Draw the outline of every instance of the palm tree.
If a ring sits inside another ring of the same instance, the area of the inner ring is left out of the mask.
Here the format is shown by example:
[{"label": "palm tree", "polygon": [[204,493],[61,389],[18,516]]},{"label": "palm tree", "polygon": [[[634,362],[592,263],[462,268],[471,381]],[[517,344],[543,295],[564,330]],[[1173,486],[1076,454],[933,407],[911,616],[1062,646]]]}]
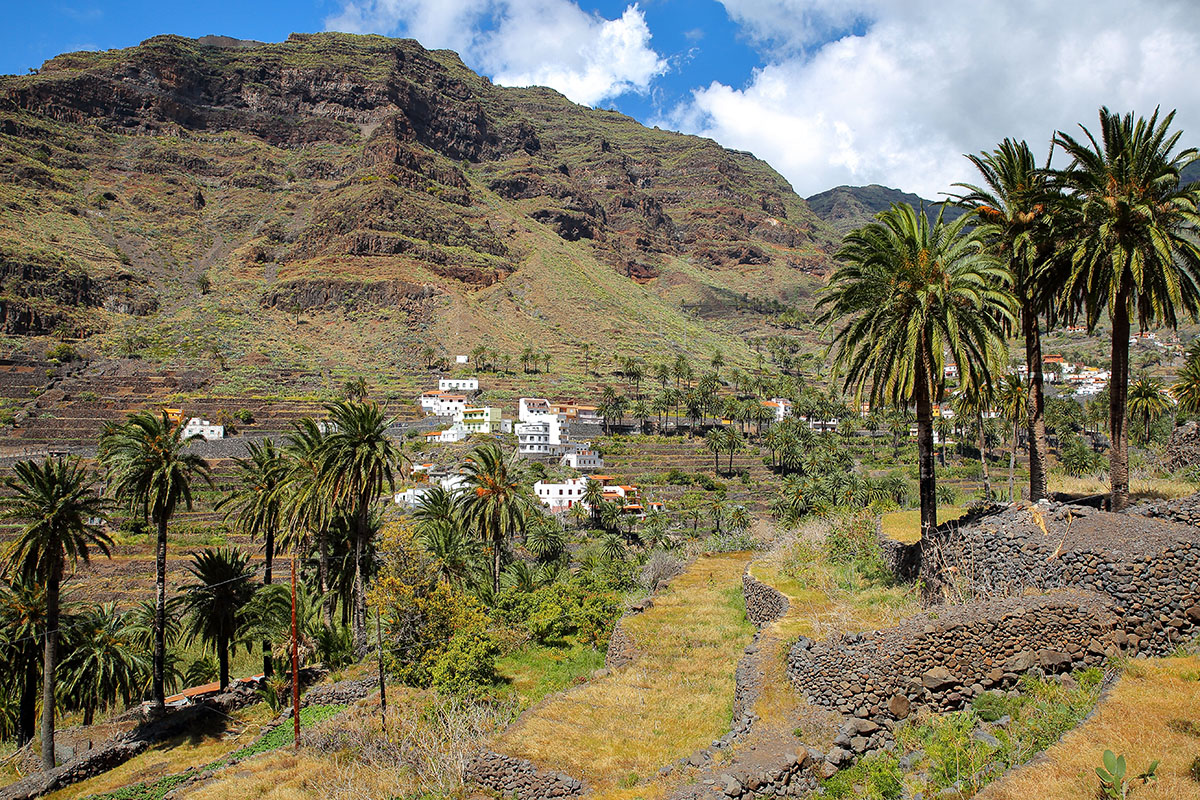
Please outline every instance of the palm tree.
[{"label": "palm tree", "polygon": [[207,548],[199,553],[192,553],[189,571],[196,582],[182,587],[183,607],[188,616],[186,629],[189,641],[200,639],[215,650],[218,660],[219,687],[223,689],[229,684],[229,645],[237,643],[240,627],[239,610],[253,598],[258,584],[253,580],[254,569],[249,565],[249,555],[232,548]]},{"label": "palm tree", "polygon": [[746,508],[741,505],[737,505],[730,512],[728,522],[730,529],[736,532],[740,532],[749,528],[752,522],[752,517]]},{"label": "palm tree", "polygon": [[1171,393],[1179,405],[1181,411],[1188,414],[1194,414],[1200,412],[1200,358],[1189,358],[1178,374],[1176,381],[1171,388]]},{"label": "palm tree", "polygon": [[1143,425],[1143,442],[1149,442],[1151,424],[1171,408],[1171,398],[1162,379],[1141,375],[1129,386],[1128,399],[1129,412],[1134,416],[1141,418]]},{"label": "palm tree", "polygon": [[18,687],[19,695],[15,736],[18,746],[22,746],[36,735],[37,698],[40,680],[38,642],[46,628],[46,586],[37,579],[15,576],[0,585],[0,647],[3,653],[3,663],[11,685]]},{"label": "palm tree", "polygon": [[603,484],[597,480],[590,478],[586,482],[582,495],[582,502],[587,504],[589,509],[593,526],[595,527],[599,525],[600,517],[600,506],[604,499]]},{"label": "palm tree", "polygon": [[43,768],[47,770],[55,767],[54,733],[60,616],[60,592],[66,566],[88,561],[91,547],[109,556],[110,537],[98,527],[104,518],[105,501],[89,486],[89,474],[76,458],[69,460],[48,458],[41,465],[31,460],[18,462],[14,467],[14,476],[5,479],[4,484],[11,496],[0,498],[2,518],[22,524],[6,556],[5,573],[43,581],[46,587],[46,607],[44,635],[41,739]]},{"label": "palm tree", "polygon": [[494,592],[499,592],[502,559],[504,547],[511,538],[524,532],[527,519],[536,512],[538,502],[525,479],[523,463],[515,452],[508,458],[496,443],[488,442],[475,447],[464,464],[465,486],[466,490],[462,512],[464,521],[492,548],[492,587]]},{"label": "palm tree", "polygon": [[1072,309],[1085,309],[1088,328],[1093,329],[1106,308],[1112,325],[1109,431],[1111,435],[1110,462],[1111,504],[1113,511],[1126,507],[1129,497],[1127,412],[1131,316],[1136,312],[1141,329],[1157,322],[1175,328],[1179,313],[1185,312],[1194,317],[1200,304],[1200,242],[1195,233],[1200,220],[1200,183],[1181,184],[1179,172],[1200,157],[1194,147],[1173,153],[1182,132],[1170,132],[1174,111],[1159,121],[1158,109],[1148,120],[1129,114],[1122,116],[1101,108],[1099,141],[1084,127],[1085,142],[1059,131],[1054,140],[1073,161],[1057,177],[1078,205],[1074,239],[1070,245],[1072,270],[1063,292]]},{"label": "palm tree", "polygon": [[371,538],[371,509],[386,487],[393,492],[395,487],[395,467],[403,461],[403,452],[385,434],[392,423],[376,403],[341,402],[325,405],[336,428],[324,438],[318,457],[319,487],[331,506],[344,508],[351,524],[353,571],[352,598],[352,626],[355,648],[360,654],[365,651],[367,641],[366,620],[365,561]]},{"label": "palm tree", "polygon": [[347,380],[343,386],[343,393],[348,400],[362,400],[368,395],[368,388],[364,377],[360,376],[356,378]]},{"label": "palm tree", "polygon": [[725,449],[728,453],[728,474],[733,475],[733,459],[735,452],[742,450],[745,445],[745,441],[736,429],[727,429],[723,444]]},{"label": "palm tree", "polygon": [[[947,351],[967,380],[984,386],[1003,357],[1005,325],[1012,320],[1013,297],[1007,288],[1009,276],[986,251],[979,231],[965,229],[970,219],[965,216],[947,226],[940,213],[935,222],[906,204],[894,204],[870,224],[848,234],[836,257],[841,262],[818,304],[823,324],[846,319],[830,346],[836,350],[835,367],[845,371],[845,389],[854,387],[859,403],[865,389],[873,406],[888,404],[901,408],[915,402],[917,413],[922,537],[932,544],[937,523],[936,480],[934,471],[932,404],[944,391],[944,362]],[[932,557],[921,560],[928,597],[939,588]]]},{"label": "palm tree", "polygon": [[706,447],[714,456],[714,473],[719,475],[719,458],[721,453],[725,448],[725,443],[728,433],[727,429],[719,427],[714,427],[708,431],[704,439]]},{"label": "palm tree", "polygon": [[83,726],[92,725],[96,711],[120,701],[129,705],[137,697],[151,666],[145,650],[139,647],[130,632],[128,614],[117,611],[114,603],[108,602],[82,615],[68,636],[69,647],[61,666],[64,673],[63,690],[74,707],[84,709]]},{"label": "palm tree", "polygon": [[153,658],[152,701],[157,712],[164,708],[164,682],[166,605],[166,555],[168,522],[181,502],[189,512],[193,507],[192,484],[198,478],[212,485],[208,463],[197,454],[187,451],[188,440],[183,439],[181,426],[169,422],[165,412],[158,416],[144,411],[131,414],[124,423],[106,428],[100,439],[98,459],[107,472],[109,483],[117,501],[126,505],[131,513],[140,512],[147,522],[156,526],[156,588],[155,637]]},{"label": "palm tree", "polygon": [[[1009,468],[1009,502],[1015,501],[1015,461],[1019,440],[1020,423],[1029,419],[1027,406],[1032,395],[1016,374],[1007,374],[1001,381],[996,397],[1001,416],[1012,426],[1012,439]],[[1035,446],[1031,436],[1030,441],[1031,458]]]},{"label": "palm tree", "polygon": [[[248,458],[234,458],[237,481],[235,490],[217,503],[217,509],[228,508],[226,519],[233,518],[233,530],[255,540],[261,538],[264,543],[264,566],[263,585],[272,584],[272,572],[276,533],[280,527],[282,491],[290,470],[283,452],[277,449],[269,438],[260,443],[248,444]],[[264,676],[270,677],[273,673],[270,642],[262,642]]]},{"label": "palm tree", "polygon": [[934,430],[940,444],[940,460],[943,467],[946,467],[946,443],[948,439],[952,434],[954,426],[952,419],[946,416],[940,414],[933,422]]},{"label": "palm tree", "polygon": [[1062,207],[1063,197],[1053,184],[1049,171],[1039,167],[1027,143],[1006,138],[994,151],[966,156],[982,174],[985,186],[956,184],[969,192],[958,200],[974,210],[989,246],[1008,271],[1019,307],[1029,382],[1025,407],[1030,459],[1030,500],[1037,501],[1047,496],[1047,475],[1040,314],[1053,314],[1055,294],[1064,276],[1056,273],[1059,260],[1055,258],[1055,211]]},{"label": "palm tree", "polygon": [[314,419],[305,417],[295,423],[284,447],[289,468],[279,488],[281,499],[280,516],[287,523],[279,542],[294,551],[308,547],[315,538],[318,554],[317,587],[325,625],[333,625],[332,608],[334,595],[328,592],[329,574],[329,530],[336,512],[326,501],[321,481],[321,456],[326,429]]},{"label": "palm tree", "polygon": [[633,405],[631,412],[633,418],[637,420],[639,424],[639,432],[644,435],[647,422],[652,413],[647,403],[639,398]]},{"label": "palm tree", "polygon": [[989,384],[982,385],[964,380],[962,389],[955,399],[957,415],[963,419],[973,418],[981,467],[983,497],[990,501],[992,496],[989,468],[989,452],[985,427],[985,415],[992,410],[995,392],[994,387]]}]

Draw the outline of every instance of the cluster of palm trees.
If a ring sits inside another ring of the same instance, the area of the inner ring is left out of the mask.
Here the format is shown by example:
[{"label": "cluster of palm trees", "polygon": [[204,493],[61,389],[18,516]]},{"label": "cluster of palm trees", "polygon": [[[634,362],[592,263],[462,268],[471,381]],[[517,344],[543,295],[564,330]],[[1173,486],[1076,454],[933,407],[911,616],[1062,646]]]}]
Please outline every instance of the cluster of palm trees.
[{"label": "cluster of palm trees", "polygon": [[[189,448],[180,426],[161,414],[137,412],[102,433],[98,454],[109,497],[95,490],[92,477],[77,459],[48,458],[44,463],[20,461],[5,482],[11,494],[0,501],[5,517],[23,526],[7,558],[4,618],[9,639],[5,652],[20,659],[25,686],[36,668],[29,666],[30,642],[41,642],[43,762],[52,767],[55,698],[78,696],[86,717],[117,696],[126,701],[145,690],[136,677],[144,672],[144,652],[151,650],[149,693],[153,710],[163,710],[168,669],[179,671],[166,649],[181,633],[187,640],[204,639],[218,656],[220,685],[229,683],[228,651],[246,629],[259,631],[267,675],[272,671],[271,652],[280,637],[279,591],[260,593],[248,556],[229,547],[193,554],[190,569],[193,580],[178,599],[167,598],[167,544],[170,522],[179,508],[193,509],[198,484],[213,485],[209,465]],[[236,530],[264,543],[263,585],[271,590],[273,560],[280,550],[317,554],[317,590],[324,627],[333,629],[333,606],[340,598],[359,653],[366,647],[366,573],[370,566],[371,539],[380,522],[372,510],[384,490],[394,487],[395,473],[404,458],[401,448],[384,434],[391,423],[375,403],[346,400],[327,405],[328,421],[301,420],[282,449],[268,440],[250,445],[248,457],[235,459],[237,484],[218,504]],[[98,552],[107,555],[112,541],[103,526],[114,506],[155,530],[155,600],[124,614],[107,605],[70,627],[91,629],[86,647],[69,647],[67,662],[85,664],[104,659],[111,672],[78,666],[63,693],[56,688],[62,612],[61,585],[66,571]],[[27,734],[30,700],[23,695],[18,716]],[[253,615],[242,614],[243,606],[259,603]],[[179,610],[189,623],[179,631]],[[110,648],[107,656],[95,649],[103,645]],[[336,573],[340,587],[330,585]]]},{"label": "cluster of palm trees", "polygon": [[1081,138],[1057,131],[1051,145],[1069,161],[1061,170],[1037,162],[1027,144],[1006,139],[993,151],[969,157],[984,178],[981,185],[962,184],[958,202],[972,211],[951,224],[899,203],[878,216],[876,221],[848,234],[837,256],[840,262],[819,305],[824,323],[839,324],[832,347],[846,387],[876,404],[916,408],[922,535],[931,542],[937,522],[932,407],[946,392],[944,365],[950,360],[957,362],[964,391],[986,397],[993,394],[1006,362],[1006,336],[1021,330],[1029,378],[1024,406],[1030,457],[1030,498],[1046,497],[1046,448],[1041,343],[1042,327],[1085,322],[1091,330],[1107,315],[1112,328],[1109,406],[1111,507],[1118,510],[1128,504],[1129,341],[1132,324],[1174,326],[1180,314],[1195,315],[1200,306],[1199,185],[1181,183],[1180,172],[1198,157],[1196,149],[1177,150],[1180,133],[1170,131],[1174,113],[1147,119],[1100,109],[1098,136],[1084,127]]},{"label": "cluster of palm trees", "polygon": [[549,372],[552,362],[552,358],[549,353],[535,351],[532,346],[525,346],[515,359],[511,355],[483,345],[477,345],[471,352],[471,358],[478,371],[502,372],[511,373],[514,363],[520,364],[523,374]]}]

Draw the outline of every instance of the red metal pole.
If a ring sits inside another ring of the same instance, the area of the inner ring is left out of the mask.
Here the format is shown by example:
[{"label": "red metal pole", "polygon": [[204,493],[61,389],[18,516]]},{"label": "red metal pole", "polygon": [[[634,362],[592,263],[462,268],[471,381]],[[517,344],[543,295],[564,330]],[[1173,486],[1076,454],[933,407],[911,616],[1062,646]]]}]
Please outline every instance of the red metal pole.
[{"label": "red metal pole", "polygon": [[298,650],[298,643],[296,609],[296,558],[293,552],[291,562],[291,623],[292,645],[292,680],[294,735],[294,748],[298,753],[300,742],[300,720]]}]

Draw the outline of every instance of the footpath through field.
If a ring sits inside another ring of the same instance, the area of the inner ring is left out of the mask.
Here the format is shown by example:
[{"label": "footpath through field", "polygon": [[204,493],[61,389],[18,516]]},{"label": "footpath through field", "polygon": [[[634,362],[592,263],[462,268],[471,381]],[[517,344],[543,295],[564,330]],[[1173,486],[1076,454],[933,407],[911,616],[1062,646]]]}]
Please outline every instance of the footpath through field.
[{"label": "footpath through field", "polygon": [[584,685],[555,696],[531,710],[506,731],[496,746],[498,752],[529,759],[541,767],[559,770],[586,781],[597,797],[618,797],[627,792],[647,797],[645,779],[654,777],[660,768],[687,756],[728,732],[735,689],[734,673],[738,659],[754,632],[753,626],[746,620],[741,585],[741,575],[752,553],[700,556],[655,599],[652,609],[628,617],[621,623],[638,653],[634,661]]}]

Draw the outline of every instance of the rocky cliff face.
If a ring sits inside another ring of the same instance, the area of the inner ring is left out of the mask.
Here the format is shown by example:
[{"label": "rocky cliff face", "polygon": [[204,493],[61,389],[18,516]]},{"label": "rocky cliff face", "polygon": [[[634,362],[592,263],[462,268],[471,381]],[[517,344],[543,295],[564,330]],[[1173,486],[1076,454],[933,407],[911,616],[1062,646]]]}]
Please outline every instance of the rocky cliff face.
[{"label": "rocky cliff face", "polygon": [[[6,292],[5,303],[38,296],[40,317],[86,317],[93,329],[122,323],[123,316],[170,313],[205,303],[192,288],[206,275],[216,299],[255,297],[263,306],[344,307],[345,301],[445,305],[524,277],[496,298],[504,318],[541,282],[557,283],[594,266],[608,271],[601,304],[622,314],[621,279],[658,303],[665,327],[677,302],[718,294],[789,298],[826,265],[835,236],[765,163],[705,140],[645,127],[619,114],[576,106],[549,89],[504,89],[469,71],[452,52],[427,51],[413,41],[338,34],[294,34],[284,43],[266,44],[212,36],[199,40],[160,35],[128,50],[65,54],[47,62],[37,75],[0,77],[0,245],[70,258],[70,270],[18,279],[33,290]],[[521,310],[525,317],[562,322],[568,307],[595,301],[591,278],[580,289]],[[47,325],[24,316],[9,332],[38,332]],[[427,286],[421,293],[393,287]]]}]

